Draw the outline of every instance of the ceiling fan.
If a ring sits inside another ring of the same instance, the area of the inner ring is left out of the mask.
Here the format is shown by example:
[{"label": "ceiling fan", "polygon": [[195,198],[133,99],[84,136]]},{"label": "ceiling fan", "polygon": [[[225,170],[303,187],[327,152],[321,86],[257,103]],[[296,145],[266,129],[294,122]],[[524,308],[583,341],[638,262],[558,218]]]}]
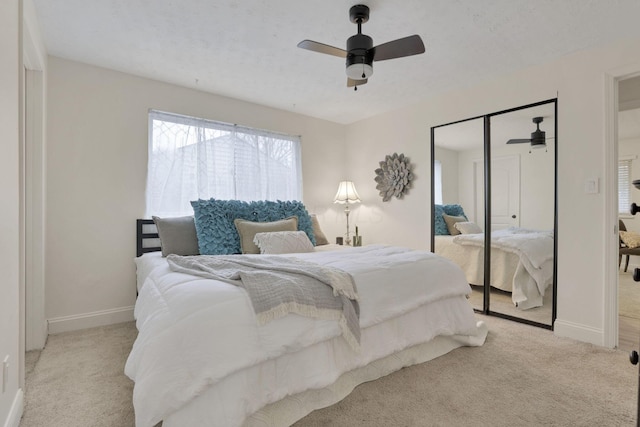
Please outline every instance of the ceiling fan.
[{"label": "ceiling fan", "polygon": [[347,86],[352,87],[356,90],[358,85],[365,84],[373,72],[372,61],[380,61],[425,53],[425,48],[420,36],[414,35],[388,42],[374,47],[372,38],[361,33],[361,25],[369,20],[369,7],[365,5],[356,5],[351,7],[349,13],[350,21],[357,24],[358,32],[347,40],[347,50],[342,49],[310,40],[302,40],[297,46],[301,48],[317,52],[346,58],[346,73],[348,77]]},{"label": "ceiling fan", "polygon": [[536,124],[537,127],[535,131],[531,133],[531,138],[527,139],[511,139],[507,141],[507,144],[530,143],[532,148],[541,148],[546,147],[546,133],[540,129],[540,123],[543,122],[543,117],[535,117],[531,120]]}]

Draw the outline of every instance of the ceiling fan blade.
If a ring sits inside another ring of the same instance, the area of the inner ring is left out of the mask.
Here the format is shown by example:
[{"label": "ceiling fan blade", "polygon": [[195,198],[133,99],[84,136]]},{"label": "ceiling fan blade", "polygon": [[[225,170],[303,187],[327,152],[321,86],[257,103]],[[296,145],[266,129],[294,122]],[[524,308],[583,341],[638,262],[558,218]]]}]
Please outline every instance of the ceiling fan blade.
[{"label": "ceiling fan blade", "polygon": [[359,86],[365,84],[366,84],[368,79],[356,80],[355,80],[348,78],[347,81],[347,87]]},{"label": "ceiling fan blade", "polygon": [[347,54],[345,50],[332,46],[324,44],[310,40],[304,40],[298,43],[297,47],[302,48],[308,50],[340,57],[342,58],[346,58]]},{"label": "ceiling fan blade", "polygon": [[403,57],[424,53],[425,49],[423,42],[419,35],[413,35],[407,37],[388,42],[372,48],[374,51],[374,61],[379,61]]},{"label": "ceiling fan blade", "polygon": [[531,139],[511,139],[507,141],[507,144],[527,143],[530,143],[531,141]]}]

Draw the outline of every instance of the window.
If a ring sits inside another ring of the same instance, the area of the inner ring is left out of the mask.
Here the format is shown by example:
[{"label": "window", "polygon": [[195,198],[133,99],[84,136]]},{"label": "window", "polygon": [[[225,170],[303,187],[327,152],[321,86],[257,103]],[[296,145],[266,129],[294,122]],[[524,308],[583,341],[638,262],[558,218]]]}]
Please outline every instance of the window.
[{"label": "window", "polygon": [[442,197],[443,199],[442,190],[442,166],[440,160],[434,160],[434,200],[435,204],[443,204]]},{"label": "window", "polygon": [[245,200],[302,200],[302,183],[300,137],[281,134],[202,119],[151,110],[149,114],[149,153],[146,198],[146,215],[168,216],[193,215],[190,201],[211,198]]},{"label": "window", "polygon": [[632,159],[619,159],[618,166],[618,206],[619,214],[626,215],[630,215],[631,196],[630,192],[631,186],[631,169]]}]

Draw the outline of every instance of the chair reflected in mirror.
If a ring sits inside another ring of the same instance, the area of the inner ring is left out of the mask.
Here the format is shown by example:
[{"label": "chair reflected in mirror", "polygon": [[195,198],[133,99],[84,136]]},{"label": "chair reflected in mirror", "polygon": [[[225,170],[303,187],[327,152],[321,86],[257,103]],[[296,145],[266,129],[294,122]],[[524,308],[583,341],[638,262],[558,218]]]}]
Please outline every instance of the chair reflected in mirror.
[{"label": "chair reflected in mirror", "polygon": [[[634,235],[625,235],[628,231],[623,221],[619,219],[619,241],[620,245],[619,250],[619,268],[621,265],[623,255],[626,256],[624,272],[627,272],[629,263],[629,259],[632,255],[636,256],[640,256],[640,246],[636,246],[629,244],[634,239]],[[628,240],[626,244],[624,240]],[[623,240],[623,236],[626,238]]]}]

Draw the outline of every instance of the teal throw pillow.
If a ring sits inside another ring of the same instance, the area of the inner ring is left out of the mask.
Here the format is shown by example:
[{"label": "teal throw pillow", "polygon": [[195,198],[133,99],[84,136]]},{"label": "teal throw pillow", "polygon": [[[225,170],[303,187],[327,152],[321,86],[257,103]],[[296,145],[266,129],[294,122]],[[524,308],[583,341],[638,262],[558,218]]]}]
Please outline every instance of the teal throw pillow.
[{"label": "teal throw pillow", "polygon": [[242,253],[239,234],[234,223],[234,219],[242,219],[254,222],[271,222],[294,216],[298,217],[298,230],[305,232],[315,246],[315,239],[311,219],[303,203],[299,201],[257,201],[247,202],[236,200],[199,199],[191,202],[194,212],[194,217],[199,250],[201,255],[216,255],[237,254]]}]

